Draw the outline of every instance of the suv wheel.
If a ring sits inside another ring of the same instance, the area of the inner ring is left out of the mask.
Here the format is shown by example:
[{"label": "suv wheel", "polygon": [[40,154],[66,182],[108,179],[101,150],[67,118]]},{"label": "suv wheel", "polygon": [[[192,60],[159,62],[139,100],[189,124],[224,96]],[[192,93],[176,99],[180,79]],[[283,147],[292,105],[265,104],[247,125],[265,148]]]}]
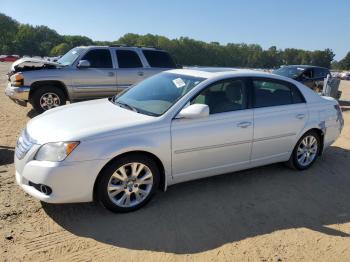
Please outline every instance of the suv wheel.
[{"label": "suv wheel", "polygon": [[287,164],[291,167],[299,170],[303,170],[307,169],[313,165],[313,164],[316,160],[319,154],[321,146],[320,139],[319,135],[315,132],[311,131],[306,133],[301,137],[297,143]]},{"label": "suv wheel", "polygon": [[41,113],[52,108],[53,108],[66,104],[66,98],[64,93],[60,88],[54,87],[42,87],[35,91],[32,97],[31,102],[34,109],[39,113]]},{"label": "suv wheel", "polygon": [[97,182],[97,198],[105,207],[113,212],[127,212],[136,210],[146,204],[151,198],[158,186],[159,182],[159,170],[155,162],[150,158],[146,156],[137,154],[138,155],[131,155],[118,159],[108,166],[101,174]]}]

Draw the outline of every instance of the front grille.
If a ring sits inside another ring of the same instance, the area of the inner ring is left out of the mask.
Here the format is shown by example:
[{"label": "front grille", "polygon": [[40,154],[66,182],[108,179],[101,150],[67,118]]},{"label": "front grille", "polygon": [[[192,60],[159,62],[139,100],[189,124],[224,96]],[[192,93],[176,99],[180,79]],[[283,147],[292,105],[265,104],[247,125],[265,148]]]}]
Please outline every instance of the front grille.
[{"label": "front grille", "polygon": [[18,139],[16,145],[15,153],[17,158],[20,159],[22,159],[27,153],[35,143],[33,139],[31,138],[30,137],[26,130],[27,129],[24,129]]}]

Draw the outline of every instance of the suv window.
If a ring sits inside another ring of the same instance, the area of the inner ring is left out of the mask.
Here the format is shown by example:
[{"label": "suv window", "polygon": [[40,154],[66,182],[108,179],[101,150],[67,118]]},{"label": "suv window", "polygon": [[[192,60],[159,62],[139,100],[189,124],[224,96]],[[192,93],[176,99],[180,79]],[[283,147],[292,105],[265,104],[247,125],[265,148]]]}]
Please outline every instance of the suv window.
[{"label": "suv window", "polygon": [[116,50],[116,53],[118,61],[119,68],[141,68],[143,67],[140,59],[138,55],[135,51],[129,50]]},{"label": "suv window", "polygon": [[163,51],[145,50],[142,51],[148,62],[151,67],[166,68],[176,68],[176,66],[174,62],[169,54]]},{"label": "suv window", "polygon": [[289,83],[281,81],[271,79],[253,79],[253,99],[254,103],[253,104],[255,108],[285,105],[296,103],[304,103],[305,101],[300,91],[296,87]]},{"label": "suv window", "polygon": [[314,78],[326,78],[328,74],[330,74],[329,70],[324,68],[314,68]]},{"label": "suv window", "polygon": [[106,49],[94,49],[96,50],[91,50],[87,52],[82,59],[83,60],[87,60],[90,62],[91,68],[112,68],[112,61],[110,51]]},{"label": "suv window", "polygon": [[211,85],[203,90],[193,99],[192,98],[191,104],[205,104],[209,106],[210,114],[213,114],[238,110],[247,109],[247,90],[245,82],[243,79],[231,79],[229,80],[225,80]]}]

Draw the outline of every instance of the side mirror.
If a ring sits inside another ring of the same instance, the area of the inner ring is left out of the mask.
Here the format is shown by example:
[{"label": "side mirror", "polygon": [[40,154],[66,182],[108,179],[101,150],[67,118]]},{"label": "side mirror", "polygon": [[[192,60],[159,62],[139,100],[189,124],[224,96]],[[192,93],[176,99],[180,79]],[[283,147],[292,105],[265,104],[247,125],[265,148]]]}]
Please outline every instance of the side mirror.
[{"label": "side mirror", "polygon": [[208,105],[202,104],[194,104],[182,109],[179,113],[176,118],[194,119],[208,117],[209,115],[209,109]]},{"label": "side mirror", "polygon": [[77,65],[78,68],[89,68],[91,65],[89,61],[87,60],[80,60]]}]

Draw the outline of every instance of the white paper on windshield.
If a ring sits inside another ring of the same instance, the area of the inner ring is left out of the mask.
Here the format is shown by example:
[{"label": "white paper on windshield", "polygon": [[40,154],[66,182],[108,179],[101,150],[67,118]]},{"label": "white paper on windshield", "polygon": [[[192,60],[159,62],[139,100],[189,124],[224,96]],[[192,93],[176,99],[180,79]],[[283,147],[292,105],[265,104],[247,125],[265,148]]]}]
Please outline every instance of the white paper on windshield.
[{"label": "white paper on windshield", "polygon": [[181,88],[185,86],[186,85],[184,81],[180,78],[175,78],[177,79],[172,80],[174,84],[177,88]]}]

